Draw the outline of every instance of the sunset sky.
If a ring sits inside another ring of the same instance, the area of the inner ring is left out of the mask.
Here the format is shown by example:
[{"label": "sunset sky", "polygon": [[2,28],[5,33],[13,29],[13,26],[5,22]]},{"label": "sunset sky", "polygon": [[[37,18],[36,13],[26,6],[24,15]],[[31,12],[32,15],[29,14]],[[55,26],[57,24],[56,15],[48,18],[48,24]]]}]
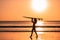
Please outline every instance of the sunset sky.
[{"label": "sunset sky", "polygon": [[[41,4],[41,7],[43,5],[43,7],[45,7],[44,5],[46,4],[46,8],[44,10],[42,10],[42,7],[41,10],[38,8],[39,10],[35,10],[34,7],[37,8],[36,6],[38,6],[38,5],[36,5],[32,7],[32,0],[0,0],[0,21],[12,21],[13,20],[13,21],[21,21],[22,20],[24,21],[24,20],[28,20],[29,19],[23,18],[23,16],[29,16],[29,17],[39,17],[39,18],[43,18],[44,20],[60,20],[60,0],[45,0],[41,2],[44,2],[44,4]],[[39,12],[36,12],[36,11],[39,11]],[[35,3],[35,4],[37,4]],[[35,0],[36,1],[36,0]],[[38,2],[37,2],[38,3]],[[41,10],[42,10],[42,11]]]},{"label": "sunset sky", "polygon": [[[6,23],[3,22],[2,24],[0,23],[0,27],[2,25],[2,26],[6,26],[7,25],[7,26],[11,26],[12,25],[16,26],[17,25],[19,26],[19,25],[25,26],[25,25],[22,25],[23,23],[21,23],[19,24],[19,20],[21,22],[21,21],[29,21],[29,19],[23,18],[23,16],[28,16],[28,17],[38,17],[38,18],[43,18],[43,20],[52,20],[55,21],[56,19],[57,21],[60,20],[60,0],[0,0],[0,22],[2,21],[6,21]],[[31,32],[0,32],[0,40],[32,40],[29,38],[31,34]],[[44,32],[42,34],[39,34],[39,32],[38,32],[38,40],[60,40],[60,32]],[[38,30],[39,31],[40,30],[40,31],[44,31],[44,30],[60,30],[60,28],[56,28],[54,29],[54,28],[51,28],[51,29],[48,28],[45,28],[45,29],[42,28],[37,28],[36,30]],[[4,31],[7,30],[8,31],[8,30],[12,30],[13,31],[14,30],[14,28],[6,28],[4,29],[4,28],[0,28],[0,31],[4,30]],[[23,28],[21,29],[21,28],[15,28],[15,30],[31,30],[31,28]],[[57,23],[57,22],[55,24],[54,23],[53,24],[51,23],[50,24],[52,24],[52,25],[49,25],[49,26],[52,26],[54,24],[55,26],[60,25],[60,23]],[[35,37],[37,35],[33,34],[33,40],[35,40]],[[10,21],[11,23],[7,22],[7,21]],[[18,21],[18,22],[14,23],[15,21]],[[11,21],[14,21],[14,22],[11,22]],[[40,24],[39,21],[38,24]],[[43,24],[41,24],[42,26]],[[26,23],[25,23],[27,25]],[[47,24],[48,25],[48,23]],[[29,24],[30,25],[30,24]],[[55,24],[56,24],[56,25]],[[45,26],[45,25],[44,26]],[[41,33],[41,32],[40,33]]]}]

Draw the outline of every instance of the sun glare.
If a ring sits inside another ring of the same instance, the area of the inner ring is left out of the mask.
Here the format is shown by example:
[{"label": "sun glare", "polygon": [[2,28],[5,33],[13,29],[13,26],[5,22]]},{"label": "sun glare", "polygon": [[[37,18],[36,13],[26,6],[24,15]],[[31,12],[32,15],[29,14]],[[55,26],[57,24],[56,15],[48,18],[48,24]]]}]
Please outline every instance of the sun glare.
[{"label": "sun glare", "polygon": [[[43,26],[44,24],[44,22],[40,20],[41,21],[37,21],[36,26]],[[37,31],[43,31],[43,28],[36,28]],[[37,32],[37,34],[43,34],[43,32]]]},{"label": "sun glare", "polygon": [[36,12],[40,12],[44,11],[47,7],[47,0],[32,0],[31,4],[32,10],[34,10]]},{"label": "sun glare", "polygon": [[44,22],[42,21],[37,21],[36,26],[43,26],[44,24]]},{"label": "sun glare", "polygon": [[[36,28],[37,31],[43,31],[43,28]],[[37,32],[37,34],[43,34],[43,32]]]}]

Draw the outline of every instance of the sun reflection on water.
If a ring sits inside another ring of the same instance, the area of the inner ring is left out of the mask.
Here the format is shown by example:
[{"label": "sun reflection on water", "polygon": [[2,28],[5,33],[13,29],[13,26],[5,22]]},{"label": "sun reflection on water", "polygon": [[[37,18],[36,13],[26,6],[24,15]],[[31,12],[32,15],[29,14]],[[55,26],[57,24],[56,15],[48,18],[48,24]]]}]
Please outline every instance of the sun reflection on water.
[{"label": "sun reflection on water", "polygon": [[[43,31],[43,28],[36,28],[37,31]],[[45,32],[37,32],[37,34],[43,34]]]},{"label": "sun reflection on water", "polygon": [[[36,26],[43,26],[44,24],[44,22],[42,21],[37,21]],[[36,28],[37,31],[43,31],[45,29],[41,28]],[[43,34],[45,32],[37,32],[37,34]]]},{"label": "sun reflection on water", "polygon": [[38,40],[43,40],[40,35],[37,39]]}]

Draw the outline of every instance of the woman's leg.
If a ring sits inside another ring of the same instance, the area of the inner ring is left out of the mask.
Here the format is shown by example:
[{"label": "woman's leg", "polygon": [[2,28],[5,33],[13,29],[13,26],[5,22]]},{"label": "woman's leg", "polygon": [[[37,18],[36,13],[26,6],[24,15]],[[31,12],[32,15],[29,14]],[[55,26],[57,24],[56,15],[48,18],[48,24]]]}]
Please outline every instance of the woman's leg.
[{"label": "woman's leg", "polygon": [[32,38],[33,33],[33,29],[32,29],[30,38]]},{"label": "woman's leg", "polygon": [[37,32],[35,28],[34,31],[36,35],[36,38],[38,38]]}]

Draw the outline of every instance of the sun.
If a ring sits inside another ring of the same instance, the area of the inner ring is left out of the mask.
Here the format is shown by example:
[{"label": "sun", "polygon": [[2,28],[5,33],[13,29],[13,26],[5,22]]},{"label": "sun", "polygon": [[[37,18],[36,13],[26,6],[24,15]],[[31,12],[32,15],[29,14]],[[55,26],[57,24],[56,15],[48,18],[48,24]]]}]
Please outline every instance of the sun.
[{"label": "sun", "polygon": [[47,7],[47,3],[48,5],[47,0],[32,0],[31,3],[31,7],[33,11],[34,9],[34,12],[40,12],[44,11]]}]

